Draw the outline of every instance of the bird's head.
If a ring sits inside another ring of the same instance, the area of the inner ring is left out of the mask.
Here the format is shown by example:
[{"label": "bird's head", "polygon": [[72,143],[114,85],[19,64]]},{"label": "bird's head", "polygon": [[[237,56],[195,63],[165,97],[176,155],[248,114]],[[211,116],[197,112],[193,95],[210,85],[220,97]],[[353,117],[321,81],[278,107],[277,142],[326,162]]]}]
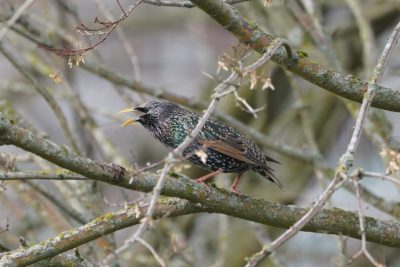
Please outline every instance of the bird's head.
[{"label": "bird's head", "polygon": [[138,122],[146,128],[151,130],[158,127],[161,124],[176,110],[180,108],[178,105],[162,100],[154,100],[146,103],[138,107],[124,109],[118,113],[133,112],[137,111],[142,114],[135,118],[131,118],[124,122],[121,126],[125,126],[135,123],[133,122]]}]

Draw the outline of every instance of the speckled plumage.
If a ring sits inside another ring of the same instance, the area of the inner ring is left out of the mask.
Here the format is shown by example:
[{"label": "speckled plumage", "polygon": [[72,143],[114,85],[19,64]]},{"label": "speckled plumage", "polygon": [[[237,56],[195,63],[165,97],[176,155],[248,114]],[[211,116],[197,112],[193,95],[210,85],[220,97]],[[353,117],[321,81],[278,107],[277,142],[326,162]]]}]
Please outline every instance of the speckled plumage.
[{"label": "speckled plumage", "polygon": [[[282,188],[282,186],[275,176],[271,167],[269,167],[268,162],[277,162],[263,153],[259,146],[247,138],[237,130],[217,120],[209,119],[205,124],[203,128],[198,135],[185,150],[183,154],[194,164],[211,171],[218,172],[235,173],[239,174],[231,190],[236,191],[236,186],[239,181],[241,174],[249,170],[252,170],[259,173]],[[143,113],[136,121],[140,122],[157,139],[163,144],[172,149],[176,148],[182,143],[185,138],[195,127],[202,115],[185,109],[178,105],[167,101],[158,100],[149,102],[140,107],[133,109]],[[206,158],[201,158],[198,151],[205,151]],[[198,180],[202,182],[212,176],[210,175]]]}]

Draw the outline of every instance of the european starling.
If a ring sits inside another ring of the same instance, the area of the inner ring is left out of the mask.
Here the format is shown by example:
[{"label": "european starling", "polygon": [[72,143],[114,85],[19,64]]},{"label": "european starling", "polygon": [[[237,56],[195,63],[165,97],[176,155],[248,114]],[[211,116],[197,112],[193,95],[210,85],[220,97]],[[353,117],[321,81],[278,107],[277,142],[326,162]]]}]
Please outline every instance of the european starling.
[{"label": "european starling", "polygon": [[[238,174],[231,187],[231,191],[239,193],[236,189],[242,174],[248,170],[252,170],[262,175],[283,189],[283,186],[275,176],[271,167],[269,167],[268,162],[280,163],[279,162],[265,155],[260,148],[243,134],[237,130],[217,120],[209,119],[204,126],[198,135],[183,152],[183,156],[195,165],[214,172],[212,172],[197,179],[197,181],[208,187],[205,183],[206,180],[220,173],[236,173]],[[140,111],[141,115],[137,118],[128,120],[121,126],[125,126],[138,121],[143,127],[150,131],[153,137],[169,148],[174,149],[180,145],[196,126],[201,116],[178,105],[164,100],[158,100],[149,102],[139,107],[125,109],[120,112]]]}]

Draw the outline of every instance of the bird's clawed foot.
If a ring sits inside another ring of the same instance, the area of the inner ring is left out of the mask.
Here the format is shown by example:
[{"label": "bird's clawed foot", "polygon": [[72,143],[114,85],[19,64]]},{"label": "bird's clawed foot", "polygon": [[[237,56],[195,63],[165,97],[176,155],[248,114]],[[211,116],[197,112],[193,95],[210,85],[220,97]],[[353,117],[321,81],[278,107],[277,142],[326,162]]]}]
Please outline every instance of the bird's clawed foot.
[{"label": "bird's clawed foot", "polygon": [[[210,173],[197,179],[196,178],[196,182],[200,184],[205,188],[207,192],[210,192],[211,190],[209,186],[205,183],[206,180],[218,174],[222,173],[222,171],[221,170],[217,170],[217,171]],[[232,192],[238,195],[244,195],[236,189],[239,183],[242,173],[239,173],[235,179],[233,184],[232,184],[230,188],[231,192]]]},{"label": "bird's clawed foot", "polygon": [[211,190],[209,186],[205,183],[206,180],[219,174],[223,172],[220,170],[216,170],[218,171],[215,171],[199,178],[195,180],[197,181],[196,182],[200,183],[201,184],[205,187],[208,192],[212,191]]},{"label": "bird's clawed foot", "polygon": [[236,189],[237,188],[233,186],[232,185],[230,189],[231,191],[231,192],[236,194],[239,195],[243,195],[241,192]]}]

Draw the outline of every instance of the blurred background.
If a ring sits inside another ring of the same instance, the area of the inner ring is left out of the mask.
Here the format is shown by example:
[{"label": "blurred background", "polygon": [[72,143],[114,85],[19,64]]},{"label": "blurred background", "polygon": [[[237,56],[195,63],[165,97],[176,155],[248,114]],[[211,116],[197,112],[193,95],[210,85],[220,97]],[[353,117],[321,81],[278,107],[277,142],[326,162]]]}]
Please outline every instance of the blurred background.
[{"label": "blurred background", "polygon": [[[0,40],[5,52],[0,55],[0,111],[21,125],[57,143],[73,147],[73,142],[82,155],[99,160],[118,163],[130,168],[142,167],[162,159],[169,152],[138,125],[121,129],[120,124],[129,117],[116,113],[121,109],[143,103],[157,96],[163,96],[200,112],[208,102],[213,89],[228,72],[217,68],[227,64],[226,58],[235,58],[238,50],[247,50],[238,44],[235,38],[199,9],[159,6],[142,3],[96,48],[82,54],[83,61],[78,57],[58,56],[51,51],[39,48],[38,44],[59,48],[83,49],[100,40],[100,35],[83,36],[75,28],[81,24],[97,29],[94,19],[114,20],[122,15],[117,1],[54,1],[36,0]],[[329,167],[334,168],[349,142],[359,104],[350,103],[285,71],[272,62],[257,70],[258,82],[252,90],[249,76],[237,92],[254,108],[266,106],[255,117],[240,106],[232,95],[225,97],[218,106],[218,113],[228,114],[262,136],[257,140],[268,155],[280,161],[282,165],[275,165],[276,174],[285,186],[285,192],[255,173],[245,173],[238,189],[247,195],[271,201],[308,207],[333,176],[314,165],[294,158],[260,141],[266,135],[273,140],[303,150],[305,155],[319,154]],[[288,39],[292,45],[307,54],[310,59],[330,68],[368,80],[389,35],[400,18],[400,0],[332,1],[270,1],[252,0],[235,5],[243,16],[255,22],[267,32]],[[73,181],[41,181],[23,182],[15,181],[0,184],[0,230],[9,224],[8,231],[0,233],[0,245],[13,250],[20,245],[20,236],[30,244],[53,236],[60,232],[82,224],[66,215],[48,195],[54,195],[83,216],[86,221],[107,212],[117,210],[128,202],[146,199],[148,195],[104,184]],[[283,230],[217,214],[197,214],[160,220],[154,229],[146,233],[145,238],[170,266],[244,266],[245,259],[261,248],[261,240],[276,238]],[[342,266],[360,247],[359,240],[331,235],[301,232],[279,249],[274,256],[262,262],[259,266]],[[396,150],[382,150],[382,142],[392,144],[399,141],[400,121],[397,113],[373,110],[369,135],[363,136],[356,156],[355,167],[383,173],[387,168],[396,177],[397,163],[390,158]],[[363,203],[365,215],[386,219],[398,220],[399,188],[393,184],[379,179],[364,178],[361,183],[364,188]],[[10,146],[1,146],[1,170],[49,170],[57,167],[35,156]],[[109,235],[104,242],[94,241],[79,248],[82,256],[93,264],[122,243],[136,228],[132,227]],[[157,266],[157,262],[148,250],[139,243],[121,257],[119,266]],[[381,85],[399,89],[400,49],[396,47]],[[390,266],[400,266],[400,257],[397,249],[369,244],[369,251],[380,261]],[[355,211],[357,202],[351,186],[337,191],[328,205]],[[32,79],[47,91],[61,108],[72,136],[68,136],[49,104],[33,85]],[[1,27],[24,1],[0,0]],[[195,179],[206,173],[185,163],[175,169]],[[235,176],[225,174],[213,180],[217,186],[228,188]],[[4,53],[16,60],[30,75],[30,80],[12,65]],[[362,257],[351,262],[348,266],[369,266],[368,260]],[[365,39],[359,26],[364,24],[370,31],[372,39]],[[271,78],[274,89],[263,90],[263,80]],[[244,60],[247,64],[256,61],[259,55],[252,53]],[[361,11],[364,21],[357,21],[354,10]],[[119,1],[126,9],[132,1]],[[358,7],[351,6],[358,1]]]}]

